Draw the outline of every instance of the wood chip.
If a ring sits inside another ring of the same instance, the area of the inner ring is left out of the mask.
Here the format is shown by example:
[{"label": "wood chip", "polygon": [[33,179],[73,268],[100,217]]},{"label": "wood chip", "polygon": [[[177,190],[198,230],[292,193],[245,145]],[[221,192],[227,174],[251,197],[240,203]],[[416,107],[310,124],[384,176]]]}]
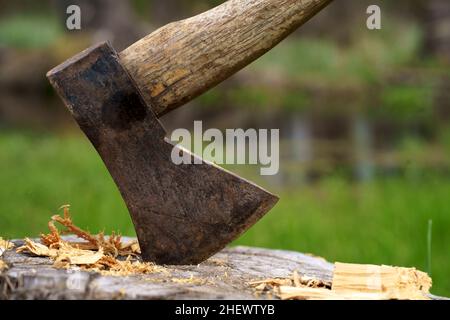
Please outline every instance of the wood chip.
[{"label": "wood chip", "polygon": [[5,240],[1,237],[0,238],[0,273],[9,268],[7,264],[2,258],[3,255],[6,251],[14,248],[14,244],[12,242]]},{"label": "wood chip", "polygon": [[348,293],[370,293],[386,295],[390,299],[426,299],[426,295],[428,294],[432,284],[432,280],[426,273],[419,271],[414,268],[407,268],[387,266],[353,264],[343,263],[336,263],[333,278],[332,290],[337,293],[347,294]]},{"label": "wood chip", "polygon": [[37,256],[45,257],[49,257],[56,258],[58,255],[58,250],[54,249],[50,249],[50,248],[42,244],[35,242],[29,238],[25,238],[24,241],[24,245],[19,247],[16,251],[17,253],[21,253],[25,252],[33,254]]},{"label": "wood chip", "polygon": [[2,256],[4,252],[13,248],[14,248],[14,244],[12,242],[5,240],[1,237],[0,238],[0,257]]},{"label": "wood chip", "polygon": [[68,244],[63,243],[58,251],[58,255],[55,261],[56,264],[62,263],[66,262],[71,265],[93,265],[97,263],[104,257],[104,253],[102,248],[98,251],[94,251],[78,249],[73,247]]}]

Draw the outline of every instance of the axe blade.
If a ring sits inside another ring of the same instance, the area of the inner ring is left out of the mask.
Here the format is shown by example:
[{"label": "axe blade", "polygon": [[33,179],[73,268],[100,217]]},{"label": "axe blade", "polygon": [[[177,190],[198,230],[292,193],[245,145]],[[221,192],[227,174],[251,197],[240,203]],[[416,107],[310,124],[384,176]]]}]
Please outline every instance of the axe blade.
[{"label": "axe blade", "polygon": [[[144,260],[164,264],[197,264],[223,248],[255,223],[274,206],[278,198],[254,184],[210,163],[176,165],[171,160],[171,153],[174,146],[165,138],[166,132],[154,113],[151,106],[146,105],[135,83],[120,63],[116,51],[107,43],[101,43],[82,52],[50,71],[47,76],[81,128],[100,155],[119,189],[132,217]],[[197,156],[189,153],[192,158]]]}]

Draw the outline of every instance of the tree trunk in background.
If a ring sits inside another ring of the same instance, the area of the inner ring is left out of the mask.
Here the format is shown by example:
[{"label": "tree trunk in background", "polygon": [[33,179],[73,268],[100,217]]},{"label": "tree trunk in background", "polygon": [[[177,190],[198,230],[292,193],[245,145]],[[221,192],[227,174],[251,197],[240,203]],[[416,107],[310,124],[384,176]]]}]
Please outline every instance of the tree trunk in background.
[{"label": "tree trunk in background", "polygon": [[111,41],[118,52],[137,40],[143,35],[140,31],[138,25],[134,16],[131,1],[103,0],[56,0],[54,1],[58,14],[65,23],[68,16],[65,11],[69,5],[78,5],[81,9],[81,21],[82,31],[86,31],[93,32],[94,42],[104,41],[106,40]]},{"label": "tree trunk in background", "polygon": [[[421,8],[423,11],[422,17],[425,33],[424,53],[435,57],[445,63],[450,64],[450,0],[429,0],[422,4]],[[435,107],[436,121],[443,125],[447,125],[450,118],[450,93],[449,75],[443,75],[437,89],[435,96]]]},{"label": "tree trunk in background", "polygon": [[352,134],[354,154],[354,173],[358,181],[364,181],[371,180],[374,175],[374,170],[372,148],[372,132],[369,121],[363,116],[359,115],[352,121]]},{"label": "tree trunk in background", "polygon": [[196,15],[221,4],[227,0],[150,0],[150,15],[152,26],[159,27],[168,23],[184,19]]},{"label": "tree trunk in background", "polygon": [[286,149],[280,150],[281,153],[285,153],[289,155],[288,159],[286,159],[287,163],[287,172],[280,169],[287,177],[289,183],[294,185],[305,182],[310,165],[311,166],[313,159],[313,151],[312,134],[311,121],[303,114],[297,112],[290,115],[286,121],[290,123],[289,135],[286,142]]},{"label": "tree trunk in background", "polygon": [[450,0],[426,0],[425,17],[425,26],[426,34],[425,45],[426,51],[447,62],[450,63]]}]

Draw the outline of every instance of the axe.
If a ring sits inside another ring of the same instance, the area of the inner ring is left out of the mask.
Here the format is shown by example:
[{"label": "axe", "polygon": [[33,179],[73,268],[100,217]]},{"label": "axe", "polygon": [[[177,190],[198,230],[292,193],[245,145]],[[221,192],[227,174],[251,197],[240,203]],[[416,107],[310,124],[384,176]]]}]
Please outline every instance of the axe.
[{"label": "axe", "polygon": [[[101,43],[83,51],[48,72],[47,76],[84,133],[95,147],[113,178],[130,212],[144,260],[165,264],[195,264],[203,261],[235,239],[256,222],[276,204],[278,198],[256,185],[206,161],[194,165],[186,164],[176,165],[171,160],[172,149],[177,148],[166,139],[166,133],[158,118],[193,99],[238,71],[265,53],[332,1],[330,0],[230,0],[198,16],[164,26],[118,53],[107,43]],[[192,160],[197,156],[179,148],[178,153],[188,153]]]}]

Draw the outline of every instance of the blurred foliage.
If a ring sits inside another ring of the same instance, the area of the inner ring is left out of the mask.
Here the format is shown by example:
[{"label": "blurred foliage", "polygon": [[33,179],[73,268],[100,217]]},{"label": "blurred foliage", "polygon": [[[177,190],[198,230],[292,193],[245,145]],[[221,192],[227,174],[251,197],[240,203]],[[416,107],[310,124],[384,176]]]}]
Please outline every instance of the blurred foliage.
[{"label": "blurred foliage", "polygon": [[381,102],[382,108],[377,108],[378,113],[385,117],[399,121],[404,120],[423,121],[432,119],[433,113],[433,109],[434,87],[430,86],[411,86],[402,84],[402,85],[391,86],[384,89],[381,93]]},{"label": "blurred foliage", "polygon": [[144,17],[147,16],[151,9],[151,4],[152,2],[148,0],[132,0],[132,4],[135,12],[136,12],[137,15],[144,16]]},{"label": "blurred foliage", "polygon": [[394,28],[386,28],[369,36],[366,31],[354,36],[355,40],[348,46],[338,46],[336,42],[331,39],[323,38],[310,38],[306,37],[290,39],[282,43],[276,48],[268,53],[255,63],[251,68],[260,69],[276,69],[295,81],[316,82],[343,85],[359,84],[368,85],[383,80],[383,76],[392,71],[393,67],[406,66],[414,62],[419,50],[422,39],[422,34],[418,25],[410,24],[406,26],[398,25]]},{"label": "blurred foliage", "polygon": [[56,17],[48,15],[18,15],[3,17],[0,21],[0,46],[7,46],[21,48],[39,48],[46,47],[55,42],[62,33],[62,29],[61,24]]},{"label": "blurred foliage", "polygon": [[296,90],[289,90],[289,88],[270,87],[260,86],[236,86],[228,89],[216,88],[209,91],[202,95],[198,99],[198,103],[201,107],[206,109],[215,108],[222,108],[225,103],[230,104],[237,108],[244,109],[242,108],[263,112],[272,109],[277,109],[289,111],[298,111],[303,109],[310,105],[311,99],[310,95],[306,91]]},{"label": "blurred foliage", "polygon": [[[429,121],[433,113],[436,83],[440,74],[428,72],[425,82],[419,78],[425,68],[430,66],[431,60],[418,60],[423,34],[418,24],[410,23],[406,25],[393,22],[395,27],[384,29],[369,36],[366,31],[359,31],[354,35],[355,39],[347,46],[340,46],[330,38],[292,37],[281,43],[274,49],[249,66],[246,72],[255,74],[254,84],[250,86],[245,84],[225,87],[218,87],[199,97],[198,102],[203,107],[230,105],[240,108],[263,109],[276,108],[290,111],[319,110],[317,104],[323,104],[320,98],[325,90],[331,95],[322,111],[328,114],[360,111],[377,118],[403,122],[414,121]],[[411,75],[417,78],[406,84],[394,79],[399,73],[414,68],[418,70]],[[351,99],[347,96],[333,98],[333,92],[339,95],[339,90],[349,90],[354,93]],[[435,66],[435,70],[447,67]],[[355,94],[361,99],[356,101]]]}]

